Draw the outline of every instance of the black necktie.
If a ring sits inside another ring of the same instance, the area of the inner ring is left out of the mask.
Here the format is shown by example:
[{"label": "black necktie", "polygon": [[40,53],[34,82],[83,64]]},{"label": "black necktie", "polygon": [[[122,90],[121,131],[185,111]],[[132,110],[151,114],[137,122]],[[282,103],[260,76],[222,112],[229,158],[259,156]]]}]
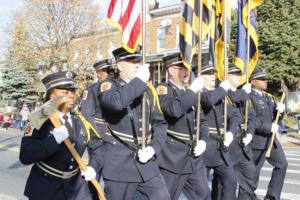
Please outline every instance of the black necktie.
[{"label": "black necktie", "polygon": [[68,131],[69,135],[70,138],[73,139],[73,129],[71,125],[68,120],[68,116],[67,115],[63,115],[63,119],[65,120],[64,126],[65,125]]},{"label": "black necktie", "polygon": [[264,92],[263,95],[262,95],[265,102],[266,103],[268,103],[268,97]]}]

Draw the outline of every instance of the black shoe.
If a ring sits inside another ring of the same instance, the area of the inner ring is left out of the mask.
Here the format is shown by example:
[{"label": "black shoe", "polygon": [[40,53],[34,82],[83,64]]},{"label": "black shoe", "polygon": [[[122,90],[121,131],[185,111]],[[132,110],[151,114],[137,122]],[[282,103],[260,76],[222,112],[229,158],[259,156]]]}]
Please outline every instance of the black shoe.
[{"label": "black shoe", "polygon": [[272,196],[268,195],[266,195],[264,199],[265,200],[276,200],[276,198]]}]

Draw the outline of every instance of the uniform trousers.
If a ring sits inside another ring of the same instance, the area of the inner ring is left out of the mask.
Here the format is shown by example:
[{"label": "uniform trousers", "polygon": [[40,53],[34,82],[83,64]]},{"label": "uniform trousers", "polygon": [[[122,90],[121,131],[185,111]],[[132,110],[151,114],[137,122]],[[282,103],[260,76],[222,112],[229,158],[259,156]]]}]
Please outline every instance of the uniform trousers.
[{"label": "uniform trousers", "polygon": [[286,157],[280,144],[276,142],[276,147],[273,146],[270,157],[266,159],[265,155],[266,151],[264,150],[253,149],[254,163],[255,161],[256,169],[254,178],[255,184],[255,188],[257,188],[258,187],[259,179],[260,172],[265,160],[267,160],[273,167],[272,176],[271,174],[271,179],[268,186],[267,195],[274,197],[277,200],[279,200],[283,185],[285,177],[288,164]]},{"label": "uniform trousers", "polygon": [[253,160],[247,160],[244,156],[238,163],[234,165],[234,171],[236,172],[237,182],[239,183],[238,198],[236,199],[241,200],[255,200],[256,198],[256,196],[254,192],[255,188],[254,184],[255,166]]},{"label": "uniform trousers", "polygon": [[[255,190],[254,179],[255,172],[256,170],[254,162],[252,158],[252,154],[248,153],[250,160],[249,160],[243,155],[242,148],[240,153],[234,156],[238,156],[238,159],[235,159],[235,163],[233,163],[234,172],[235,172],[238,184],[239,184],[237,200],[256,200],[257,198],[254,191]],[[221,200],[222,198],[221,194],[222,188],[222,186],[219,179],[221,178],[215,173],[214,172],[213,177],[212,183],[214,190],[215,191],[219,191],[214,193],[214,199],[216,199]],[[248,148],[252,148],[249,145]]]},{"label": "uniform trousers", "polygon": [[161,174],[158,175],[145,182],[136,182],[138,183],[132,182],[133,183],[125,182],[121,182],[110,180],[104,179],[105,185],[105,190],[106,198],[109,200],[130,200],[135,199],[136,196],[138,196],[140,200],[171,200],[166,184]]},{"label": "uniform trousers", "polygon": [[237,180],[236,175],[232,166],[233,165],[228,166],[224,164],[213,167],[208,167],[208,173],[206,174],[209,174],[210,169],[213,169],[215,174],[218,178],[220,184],[220,188],[218,184],[214,184],[219,182],[215,181],[213,181],[212,188],[211,199],[214,200],[218,199],[218,197],[222,196],[222,200],[236,200],[236,196]]},{"label": "uniform trousers", "polygon": [[199,169],[197,169],[194,173],[186,174],[176,174],[170,171],[161,168],[161,172],[165,180],[172,200],[178,200],[179,197],[180,195],[182,191],[187,198],[187,199],[192,200],[209,200],[210,198],[210,190],[208,184],[207,178],[206,169],[207,168],[203,167]]}]

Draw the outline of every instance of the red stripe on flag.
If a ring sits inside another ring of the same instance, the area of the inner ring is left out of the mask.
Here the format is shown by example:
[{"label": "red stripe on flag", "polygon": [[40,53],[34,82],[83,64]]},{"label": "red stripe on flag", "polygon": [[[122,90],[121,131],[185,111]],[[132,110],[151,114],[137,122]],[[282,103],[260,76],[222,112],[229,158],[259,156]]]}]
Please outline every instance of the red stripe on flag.
[{"label": "red stripe on flag", "polygon": [[125,29],[127,25],[132,14],[132,10],[134,6],[134,5],[136,2],[136,0],[130,0],[128,3],[128,5],[125,12],[123,14],[119,21],[119,23],[124,31],[124,29]]},{"label": "red stripe on flag", "polygon": [[111,0],[108,10],[107,17],[110,18],[111,18],[112,15],[115,7],[115,5],[118,0]]},{"label": "red stripe on flag", "polygon": [[127,46],[131,48],[132,50],[135,46],[135,44],[140,33],[140,17],[138,17],[134,24],[134,25],[131,30],[130,35],[130,37],[128,41]]}]

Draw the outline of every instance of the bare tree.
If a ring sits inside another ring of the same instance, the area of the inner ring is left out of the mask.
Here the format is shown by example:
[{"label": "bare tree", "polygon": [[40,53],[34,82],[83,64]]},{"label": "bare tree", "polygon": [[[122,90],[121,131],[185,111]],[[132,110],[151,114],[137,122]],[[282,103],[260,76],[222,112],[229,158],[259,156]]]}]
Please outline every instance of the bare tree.
[{"label": "bare tree", "polygon": [[[50,64],[61,63],[63,62],[69,64],[71,53],[73,50],[70,44],[73,39],[81,36],[95,33],[99,26],[100,20],[100,10],[97,5],[94,4],[92,0],[25,0],[24,7],[20,13],[15,16],[13,27],[13,36],[10,49],[15,59],[20,60],[26,55],[30,61],[22,61],[25,67],[29,67],[41,60],[49,62]],[[83,60],[82,65],[86,63]],[[90,59],[84,59],[87,61]]]}]

